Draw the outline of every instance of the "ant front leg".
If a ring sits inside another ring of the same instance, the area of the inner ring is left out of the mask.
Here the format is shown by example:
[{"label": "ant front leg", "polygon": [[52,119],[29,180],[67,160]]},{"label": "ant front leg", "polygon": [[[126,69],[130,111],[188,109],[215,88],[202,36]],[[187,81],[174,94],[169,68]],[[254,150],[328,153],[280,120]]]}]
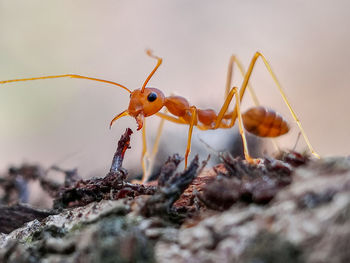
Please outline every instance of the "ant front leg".
[{"label": "ant front leg", "polygon": [[143,122],[142,133],[142,147],[141,162],[143,175],[142,176],[141,183],[143,183],[147,181],[149,176],[147,166],[146,160],[145,160],[148,156],[147,148],[146,131],[146,120],[145,118]]},{"label": "ant front leg", "polygon": [[[159,125],[157,129],[157,134],[154,143],[152,151],[150,155],[149,156],[147,151],[146,136],[146,132],[143,128],[142,133],[143,148],[141,160],[142,162],[143,178],[142,183],[147,182],[147,181],[151,175],[154,163],[154,160],[158,151],[161,136],[164,125],[165,119],[161,118]],[[168,113],[165,109],[164,114]],[[146,166],[146,162],[145,158],[147,158],[147,164]]]}]

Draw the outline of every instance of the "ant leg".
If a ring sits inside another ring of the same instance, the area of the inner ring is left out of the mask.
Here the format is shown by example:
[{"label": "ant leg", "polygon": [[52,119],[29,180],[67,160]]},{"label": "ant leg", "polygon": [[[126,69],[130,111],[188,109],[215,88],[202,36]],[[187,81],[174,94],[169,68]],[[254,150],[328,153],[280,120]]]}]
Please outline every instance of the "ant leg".
[{"label": "ant leg", "polygon": [[[229,106],[231,102],[233,97],[236,93],[236,88],[232,88],[229,92],[226,98],[224,103],[221,108],[219,112],[213,129],[224,128],[228,128],[233,126],[225,126],[222,122]],[[233,122],[233,124],[237,117],[237,108],[236,106],[234,110],[231,114],[231,118]],[[244,92],[240,97],[239,95],[239,100],[241,101],[244,94]]]},{"label": "ant leg", "polygon": [[[215,124],[214,129],[220,128],[222,124],[222,120],[224,117],[232,100],[234,94],[234,90],[230,90],[231,86],[233,70],[233,66],[235,62],[239,70],[243,77],[244,79],[246,75],[246,74],[243,66],[239,59],[234,55],[231,55],[228,67],[226,83],[225,96],[225,100],[223,105],[221,108],[216,121]],[[256,105],[260,105],[256,95],[254,91],[250,85],[247,80],[247,85],[248,89],[250,92],[253,100]],[[232,114],[233,123],[234,122],[237,116],[237,109],[235,108],[233,112],[229,114],[231,115]],[[244,90],[241,89],[240,95],[239,97],[241,102],[246,89],[244,87]]]},{"label": "ant leg", "polygon": [[[148,166],[146,170],[146,179],[147,177],[148,179],[152,172],[154,163],[154,160],[158,151],[160,140],[164,125],[165,119],[163,118],[161,118],[157,131],[156,139],[155,139],[152,151],[148,159]],[[167,111],[166,109],[164,113],[168,112]]]},{"label": "ant leg", "polygon": [[[236,64],[243,78],[245,77],[246,72],[241,62],[238,58],[237,56],[233,55],[230,58],[229,64],[228,66],[226,82],[225,95],[225,100],[232,86],[231,84],[233,76],[233,67],[234,63]],[[247,87],[250,94],[255,105],[258,106],[260,105],[259,101],[255,92],[249,82]]]},{"label": "ant leg", "polygon": [[187,146],[185,154],[185,169],[187,168],[188,158],[191,148],[191,143],[193,128],[197,123],[197,110],[195,106],[191,106],[190,108],[191,112],[191,119],[189,125],[190,125],[189,128],[188,139]]},{"label": "ant leg", "polygon": [[[231,86],[229,86],[227,84],[232,82],[230,81],[232,80],[228,78],[231,77],[232,79],[233,72],[232,66],[235,62],[243,78],[246,74],[246,72],[241,62],[236,55],[232,55],[230,59],[230,62],[228,70],[227,81],[225,95],[226,98]],[[250,83],[248,81],[247,88],[248,90],[255,106],[259,106],[261,104],[260,103],[256,94],[256,93]],[[280,152],[280,148],[275,138],[271,138],[271,141],[276,151],[276,152]]]},{"label": "ant leg", "polygon": [[[151,155],[151,159],[153,159],[157,153],[158,151],[160,140],[164,125],[165,119],[163,118],[161,118],[157,131],[156,139],[155,140]],[[165,110],[164,113],[165,115],[167,112],[167,110]]]},{"label": "ant leg", "polygon": [[101,82],[118,86],[124,89],[130,93],[131,93],[131,90],[130,90],[124,86],[118,83],[106,80],[94,78],[92,77],[83,76],[74,74],[65,74],[63,75],[56,75],[37,77],[32,78],[16,79],[10,80],[0,81],[0,84],[4,84],[13,82],[28,81],[44,79],[65,78],[63,77],[66,77],[75,78],[91,80]]},{"label": "ant leg", "polygon": [[[187,146],[185,154],[185,168],[187,168],[188,158],[190,151],[191,145],[191,141],[193,129],[194,126],[197,125],[197,110],[195,106],[191,106],[190,108],[191,112],[191,119],[190,123],[189,123],[182,119],[178,118],[162,113],[156,113],[156,115],[165,120],[167,120],[174,123],[181,124],[186,124],[190,125],[189,129]],[[205,130],[203,127],[202,130]]]},{"label": "ant leg", "polygon": [[[237,87],[233,87],[232,89],[234,92],[234,93],[236,100],[236,105],[235,107],[237,111],[238,121],[240,134],[243,142],[243,146],[244,154],[245,158],[248,162],[253,163],[255,162],[255,159],[251,158],[251,157],[249,154],[248,147],[245,134],[242,118],[240,107],[240,100],[238,96],[238,91]],[[234,120],[232,123],[233,126],[234,122]]]},{"label": "ant leg", "polygon": [[[252,73],[253,69],[258,58],[261,57],[267,69],[275,83],[280,93],[290,112],[293,118],[297,124],[302,135],[308,147],[311,152],[315,157],[320,158],[320,155],[316,153],[311,144],[301,124],[301,123],[296,114],[292,108],[279,82],[270,65],[267,60],[262,53],[258,52],[256,52],[253,58],[252,58],[246,74],[245,75],[240,91],[240,100],[241,100],[243,96],[248,83]],[[237,115],[237,110],[233,113],[233,115]]]},{"label": "ant leg", "polygon": [[148,155],[147,150],[146,132],[146,120],[144,120],[142,130],[142,149],[141,160],[143,175],[141,180],[141,184],[142,183],[146,182],[149,176],[147,173],[146,161],[145,158],[147,158]]},{"label": "ant leg", "polygon": [[[157,153],[158,151],[160,140],[166,118],[161,118],[161,120],[158,127],[157,132],[156,138],[154,144],[151,155],[151,157],[149,158],[153,159]],[[174,118],[175,120],[175,118],[167,114],[169,109],[165,108],[164,112],[159,114],[163,114],[164,116],[168,116]]]},{"label": "ant leg", "polygon": [[173,116],[163,113],[159,112],[155,114],[157,115],[157,116],[164,119],[174,123],[181,124],[188,124],[185,120],[173,117]]},{"label": "ant leg", "polygon": [[[225,102],[217,118],[215,128],[231,128],[234,124],[237,117],[238,119],[239,129],[243,144],[244,155],[246,160],[251,163],[255,163],[255,159],[250,156],[249,153],[247,142],[244,129],[241,112],[240,107],[240,102],[241,98],[238,95],[238,89],[237,87],[233,87],[229,92]],[[224,125],[222,122],[223,117],[226,111],[229,104],[231,103],[233,96],[235,96],[236,102],[235,109],[236,115],[232,114],[231,123],[228,125]]]},{"label": "ant leg", "polygon": [[233,65],[236,59],[235,55],[232,55],[230,58],[230,60],[228,66],[226,80],[225,91],[224,98],[226,99],[229,93],[231,87],[233,72]]}]

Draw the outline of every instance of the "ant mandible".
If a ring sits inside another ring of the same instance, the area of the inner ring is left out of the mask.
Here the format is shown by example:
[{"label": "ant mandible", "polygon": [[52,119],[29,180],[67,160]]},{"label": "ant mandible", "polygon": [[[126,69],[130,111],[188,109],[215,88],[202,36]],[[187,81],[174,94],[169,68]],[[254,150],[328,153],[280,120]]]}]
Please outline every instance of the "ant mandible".
[{"label": "ant mandible", "polygon": [[[148,177],[144,158],[147,154],[145,124],[145,117],[156,115],[164,120],[180,124],[189,125],[189,129],[185,157],[185,168],[187,167],[188,159],[191,147],[191,142],[193,127],[195,126],[201,130],[220,129],[224,129],[231,128],[238,118],[239,129],[243,144],[244,155],[246,160],[251,163],[259,161],[251,157],[249,153],[244,129],[257,136],[264,137],[276,137],[284,134],[289,131],[289,127],[286,121],[281,115],[270,109],[260,106],[254,107],[242,114],[240,108],[240,103],[248,86],[254,100],[258,105],[256,97],[252,89],[248,83],[257,60],[260,57],[263,61],[267,69],[274,81],[293,118],[297,124],[311,153],[319,159],[319,155],[313,149],[301,124],[290,104],[279,82],[270,65],[262,53],[256,52],[251,60],[250,64],[246,73],[245,73],[242,65],[236,56],[231,56],[228,68],[225,96],[225,100],[218,114],[213,109],[199,109],[195,106],[190,104],[186,99],[180,96],[170,96],[166,97],[161,90],[154,88],[146,87],[149,81],[162,63],[162,58],[154,55],[151,50],[146,50],[147,55],[157,60],[157,64],[144,82],[141,88],[133,91],[118,83],[106,80],[73,74],[56,75],[0,81],[0,84],[13,82],[60,78],[67,77],[85,79],[102,82],[118,86],[130,93],[130,100],[128,109],[115,116],[110,123],[110,128],[117,119],[126,116],[134,117],[137,123],[137,130],[142,129],[142,139],[143,143],[142,158],[143,177],[141,182],[146,182]],[[232,73],[235,62],[244,78],[240,89],[231,86]],[[234,96],[236,103],[233,111],[227,112]],[[164,106],[171,115],[159,112]],[[157,146],[161,132],[161,125],[157,135],[156,142]],[[157,150],[155,145],[153,153]]]}]

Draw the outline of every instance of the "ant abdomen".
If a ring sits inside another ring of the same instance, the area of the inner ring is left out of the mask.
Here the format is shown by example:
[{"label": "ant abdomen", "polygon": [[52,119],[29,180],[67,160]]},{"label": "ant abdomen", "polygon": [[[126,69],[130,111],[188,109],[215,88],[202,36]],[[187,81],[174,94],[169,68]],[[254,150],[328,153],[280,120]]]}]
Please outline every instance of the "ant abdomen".
[{"label": "ant abdomen", "polygon": [[257,136],[262,137],[277,137],[286,133],[289,131],[289,126],[286,120],[278,113],[273,110],[260,106],[250,109],[242,114],[243,123],[246,130],[251,133]]}]

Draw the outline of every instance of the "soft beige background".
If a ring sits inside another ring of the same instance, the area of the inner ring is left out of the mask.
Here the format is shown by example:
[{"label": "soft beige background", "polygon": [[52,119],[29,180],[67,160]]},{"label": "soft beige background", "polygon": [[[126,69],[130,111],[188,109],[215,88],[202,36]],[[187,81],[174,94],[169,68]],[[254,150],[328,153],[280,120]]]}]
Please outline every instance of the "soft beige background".
[{"label": "soft beige background", "polygon": [[[238,54],[246,67],[256,49],[262,51],[270,61],[302,122],[315,148],[323,155],[347,155],[349,147],[349,90],[350,68],[349,1],[302,0],[290,1],[234,1],[184,0],[118,1],[114,0],[96,1],[86,0],[32,1],[0,0],[0,80],[53,74],[74,73],[117,81],[132,89],[139,88],[156,62],[144,54],[145,48],[152,48],[165,62],[151,81],[150,86],[161,88],[165,94],[175,93],[185,96],[195,105],[219,109],[223,99],[227,62],[232,53]],[[48,165],[57,164],[67,168],[77,167],[87,176],[103,173],[108,169],[117,140],[127,127],[136,128],[135,121],[129,118],[122,119],[109,131],[108,124],[112,117],[126,108],[128,103],[128,93],[115,87],[89,81],[72,79],[61,79],[17,83],[0,87],[0,169],[23,161],[38,162]],[[283,103],[262,63],[258,63],[252,82],[264,104],[272,107],[291,119]],[[168,137],[176,146],[170,150],[184,152],[187,128],[167,123],[163,138]],[[222,132],[195,133],[195,141],[201,138],[218,149],[225,149],[225,143],[216,144],[224,138],[228,139],[235,132],[231,131]],[[126,168],[139,170],[140,133],[133,135],[132,148],[127,154]],[[284,148],[292,147],[296,139],[296,131],[279,141]],[[155,117],[148,120],[149,135],[155,134],[153,126],[159,122]],[[246,108],[252,103],[246,99],[243,104]],[[204,147],[200,142],[193,152]],[[305,147],[304,143],[299,143],[300,149]]]}]

